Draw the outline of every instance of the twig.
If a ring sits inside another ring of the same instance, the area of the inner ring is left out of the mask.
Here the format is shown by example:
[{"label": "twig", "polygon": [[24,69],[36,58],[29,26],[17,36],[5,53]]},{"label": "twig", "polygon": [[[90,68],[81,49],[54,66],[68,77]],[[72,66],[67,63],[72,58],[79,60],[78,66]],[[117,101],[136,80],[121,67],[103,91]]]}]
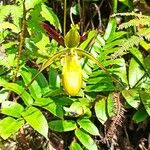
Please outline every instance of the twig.
[{"label": "twig", "polygon": [[[104,1],[105,0],[102,0],[99,6],[96,7],[96,9],[97,11],[95,11],[91,18],[90,19],[90,20],[87,24],[85,28],[84,32],[87,31],[88,27],[90,24],[91,20],[95,17],[97,13],[99,13],[98,16],[99,14],[99,18],[101,15],[100,14],[100,9]],[[100,21],[99,24],[101,23]],[[97,12],[98,10],[99,12]],[[100,18],[100,19],[101,19],[102,18]],[[101,26],[100,25],[100,27],[101,27]]]},{"label": "twig", "polygon": [[17,76],[19,69],[20,65],[20,61],[22,52],[24,42],[26,27],[26,14],[25,1],[23,1],[23,12],[22,25],[22,29],[20,33],[19,38],[20,41],[19,42],[18,51],[17,64],[15,73],[13,78],[13,82],[16,82]]},{"label": "twig", "polygon": [[23,147],[24,150],[28,150],[29,148],[28,141],[27,143],[26,137],[24,132],[24,128],[22,127],[20,130],[20,134],[19,132],[20,136],[20,142],[22,143]]},{"label": "twig", "polygon": [[64,1],[64,22],[63,26],[65,27],[63,27],[64,33],[64,38],[66,34],[66,14],[67,8],[66,10],[67,5],[67,1],[65,0]]},{"label": "twig", "polygon": [[150,150],[150,134],[149,132],[148,141],[148,150]]},{"label": "twig", "polygon": [[83,8],[81,8],[81,2],[82,1],[78,0],[78,4],[80,16],[80,28],[81,36],[83,34],[84,22],[84,14],[83,16],[84,9],[84,0],[83,3],[83,7],[82,5]]}]

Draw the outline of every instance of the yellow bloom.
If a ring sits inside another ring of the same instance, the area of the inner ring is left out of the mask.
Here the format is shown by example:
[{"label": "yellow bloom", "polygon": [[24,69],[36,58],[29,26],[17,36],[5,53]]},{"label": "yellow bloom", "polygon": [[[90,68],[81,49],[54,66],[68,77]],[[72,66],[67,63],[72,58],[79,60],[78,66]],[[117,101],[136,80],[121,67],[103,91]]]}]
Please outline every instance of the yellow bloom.
[{"label": "yellow bloom", "polygon": [[76,54],[66,54],[64,61],[62,72],[62,80],[63,86],[65,90],[68,94],[68,95],[72,96],[76,96],[79,92],[82,86],[82,70],[79,59],[78,60],[78,55]]}]

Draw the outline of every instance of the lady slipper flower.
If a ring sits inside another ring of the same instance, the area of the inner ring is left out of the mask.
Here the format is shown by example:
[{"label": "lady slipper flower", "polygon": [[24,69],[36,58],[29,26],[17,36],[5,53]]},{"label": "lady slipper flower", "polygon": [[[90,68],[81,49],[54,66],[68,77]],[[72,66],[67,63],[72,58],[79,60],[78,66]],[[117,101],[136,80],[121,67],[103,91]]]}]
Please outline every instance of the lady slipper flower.
[{"label": "lady slipper flower", "polygon": [[72,53],[70,54],[66,54],[65,58],[64,59],[64,63],[62,71],[62,80],[63,86],[65,90],[68,94],[68,95],[72,96],[76,96],[79,92],[82,86],[82,70],[81,66],[77,53],[73,54]]}]

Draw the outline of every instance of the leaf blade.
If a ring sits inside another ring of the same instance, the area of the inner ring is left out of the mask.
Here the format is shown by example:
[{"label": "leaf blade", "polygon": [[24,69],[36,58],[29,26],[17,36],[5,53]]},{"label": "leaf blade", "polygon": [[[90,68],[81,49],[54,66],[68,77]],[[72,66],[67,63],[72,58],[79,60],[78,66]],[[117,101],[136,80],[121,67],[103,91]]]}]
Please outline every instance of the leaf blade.
[{"label": "leaf blade", "polygon": [[16,119],[9,117],[7,117],[2,120],[0,120],[0,136],[5,140],[10,136],[16,132],[23,126],[24,122],[24,120],[14,120]]},{"label": "leaf blade", "polygon": [[55,120],[50,122],[49,121],[49,125],[50,129],[55,131],[62,132],[72,131],[72,130],[76,129],[77,125],[76,127],[76,122],[72,120]]},{"label": "leaf blade", "polygon": [[97,128],[94,124],[94,123],[89,120],[90,119],[82,118],[84,119],[80,119],[77,121],[81,128],[82,128],[86,131],[92,135],[96,135],[99,136],[99,132]]},{"label": "leaf blade", "polygon": [[97,150],[97,147],[93,139],[86,133],[84,131],[80,129],[76,129],[75,132],[75,134],[78,139],[87,149],[92,150]]},{"label": "leaf blade", "polygon": [[31,128],[32,127],[47,139],[48,139],[48,124],[46,119],[40,110],[36,108],[31,106],[32,107],[27,108],[22,114],[23,118],[29,123],[30,126],[31,124]]}]

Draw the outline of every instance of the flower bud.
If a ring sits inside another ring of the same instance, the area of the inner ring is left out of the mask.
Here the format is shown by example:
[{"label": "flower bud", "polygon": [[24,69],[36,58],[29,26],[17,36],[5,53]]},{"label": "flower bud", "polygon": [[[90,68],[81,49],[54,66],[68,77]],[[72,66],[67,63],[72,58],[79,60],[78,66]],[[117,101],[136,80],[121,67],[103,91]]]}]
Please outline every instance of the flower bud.
[{"label": "flower bud", "polygon": [[77,47],[79,44],[80,40],[80,36],[78,30],[79,29],[78,25],[72,25],[70,31],[66,34],[65,39],[65,43],[66,47],[70,48]]}]

